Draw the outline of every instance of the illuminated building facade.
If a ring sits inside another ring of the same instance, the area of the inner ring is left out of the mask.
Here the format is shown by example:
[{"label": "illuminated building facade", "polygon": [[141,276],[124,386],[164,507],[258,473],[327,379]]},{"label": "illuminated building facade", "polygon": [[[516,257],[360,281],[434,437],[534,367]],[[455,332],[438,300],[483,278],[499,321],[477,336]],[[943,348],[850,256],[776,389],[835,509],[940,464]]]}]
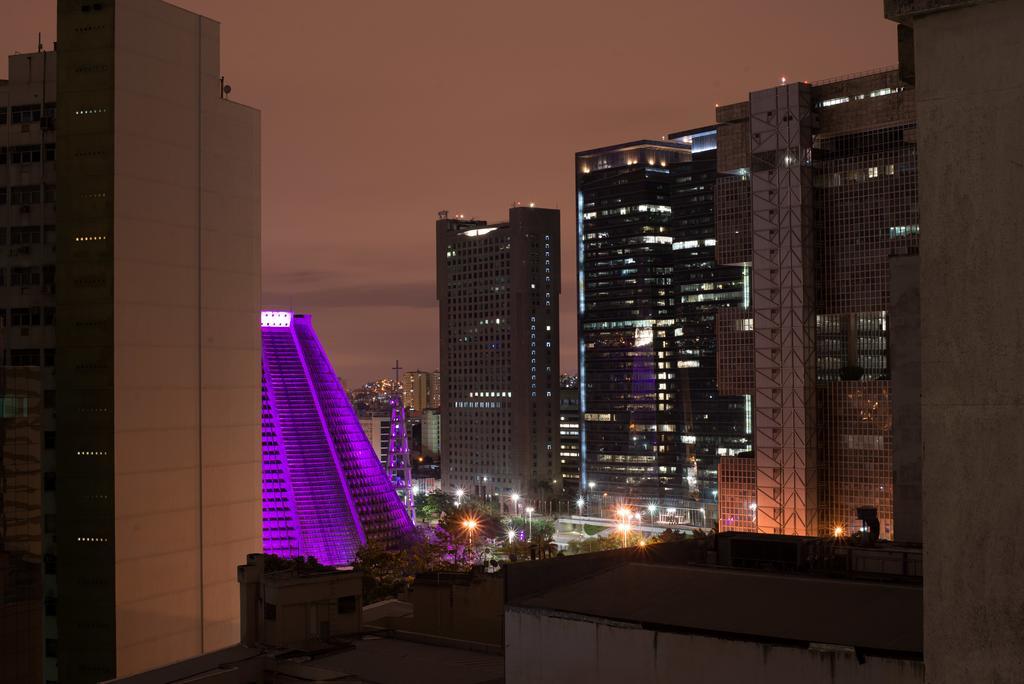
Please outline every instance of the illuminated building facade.
[{"label": "illuminated building facade", "polygon": [[580,490],[580,427],[579,388],[575,377],[569,377],[563,376],[560,389],[559,451],[563,493],[574,497]]},{"label": "illuminated building facade", "polygon": [[436,400],[439,394],[439,389],[434,385],[440,381],[437,373],[418,370],[404,372],[402,379],[402,394],[405,407],[414,411],[418,414],[428,408],[433,408],[437,406]]},{"label": "illuminated building facade", "polygon": [[264,551],[285,557],[312,556],[325,565],[346,565],[352,563],[359,548],[369,542],[393,547],[413,528],[413,524],[372,447],[316,335],[309,316],[287,312],[262,312],[263,542]]},{"label": "illuminated building facade", "polygon": [[743,297],[742,269],[716,265],[713,213],[716,144],[714,127],[671,134],[666,141],[641,141],[576,153],[578,299],[581,429],[581,487],[590,495],[609,496],[638,505],[675,508],[681,522],[704,526],[713,515],[717,492],[717,460],[724,453],[739,453],[748,448],[744,398],[721,396],[715,382],[714,310],[723,305],[740,305]]},{"label": "illuminated building facade", "polygon": [[720,529],[801,535],[846,534],[858,528],[857,507],[877,507],[883,538],[893,537],[892,462],[892,390],[889,357],[892,261],[917,254],[919,235],[914,95],[893,69],[819,84],[791,83],[751,93],[748,101],[718,108],[717,260],[750,270],[750,294],[743,308],[720,311],[718,321],[720,389],[753,397],[754,449],[752,457],[729,456],[720,471]]},{"label": "illuminated building facade", "polygon": [[559,396],[558,317],[559,288],[559,211],[521,206],[510,208],[508,223],[489,224],[484,221],[449,218],[444,211],[437,222],[437,293],[440,311],[442,480],[449,491],[459,488],[478,496],[508,495],[512,493],[541,497],[561,494],[561,476],[558,454]]}]

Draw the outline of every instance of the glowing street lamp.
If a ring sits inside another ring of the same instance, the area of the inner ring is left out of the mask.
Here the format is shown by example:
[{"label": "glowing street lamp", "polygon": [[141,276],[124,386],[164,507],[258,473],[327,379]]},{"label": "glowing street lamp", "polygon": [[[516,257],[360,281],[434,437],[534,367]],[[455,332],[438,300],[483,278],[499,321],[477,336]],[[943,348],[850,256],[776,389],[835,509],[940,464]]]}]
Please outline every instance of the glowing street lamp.
[{"label": "glowing street lamp", "polygon": [[513,514],[518,516],[518,503],[520,499],[520,495],[517,493],[513,493],[509,496],[511,500],[514,505],[514,510]]},{"label": "glowing street lamp", "polygon": [[622,547],[626,549],[627,543],[628,533],[630,529],[628,519],[624,519],[627,520],[618,524],[617,529],[622,533],[623,539]]},{"label": "glowing street lamp", "polygon": [[463,520],[462,525],[467,532],[469,537],[469,541],[470,547],[472,547],[473,541],[473,534],[479,523],[474,519],[470,518]]},{"label": "glowing street lamp", "polygon": [[465,493],[463,489],[460,488],[456,490],[455,494],[456,498],[456,502],[455,503],[456,507],[460,507],[462,499]]},{"label": "glowing street lamp", "polygon": [[534,507],[526,507],[525,511],[528,517],[529,532],[528,535],[529,540],[532,541],[532,515],[534,511]]},{"label": "glowing street lamp", "polygon": [[577,507],[580,515],[582,515],[585,504],[585,501],[583,497],[579,497],[576,502]]},{"label": "glowing street lamp", "polygon": [[511,528],[507,530],[507,535],[508,543],[511,545],[514,541],[516,530],[512,528]]}]

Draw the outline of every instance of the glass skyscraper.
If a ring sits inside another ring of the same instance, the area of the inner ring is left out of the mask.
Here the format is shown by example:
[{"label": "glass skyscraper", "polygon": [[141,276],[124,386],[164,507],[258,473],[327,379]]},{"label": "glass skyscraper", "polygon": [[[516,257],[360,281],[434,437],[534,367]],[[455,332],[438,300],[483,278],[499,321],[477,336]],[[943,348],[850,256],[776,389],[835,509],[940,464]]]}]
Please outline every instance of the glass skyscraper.
[{"label": "glass skyscraper", "polygon": [[743,397],[721,397],[715,387],[714,309],[743,299],[742,268],[717,266],[714,259],[713,195],[715,174],[715,129],[678,133],[665,141],[640,141],[582,152],[576,154],[579,341],[581,424],[581,486],[589,498],[658,506],[659,517],[701,526],[714,518],[718,455],[742,451],[747,445]]}]

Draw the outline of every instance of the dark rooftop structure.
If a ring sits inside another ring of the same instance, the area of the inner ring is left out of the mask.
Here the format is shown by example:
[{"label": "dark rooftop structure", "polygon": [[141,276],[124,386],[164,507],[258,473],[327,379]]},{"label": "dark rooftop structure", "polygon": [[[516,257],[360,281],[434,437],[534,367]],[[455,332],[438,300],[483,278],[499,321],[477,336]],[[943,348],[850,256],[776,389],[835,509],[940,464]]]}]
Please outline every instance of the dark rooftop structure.
[{"label": "dark rooftop structure", "polygon": [[[920,548],[881,543],[861,547],[858,542],[802,537],[728,533],[715,538],[661,544],[510,566],[507,570],[506,617],[506,676],[509,681],[528,681],[543,668],[578,667],[592,658],[579,652],[590,644],[604,653],[619,652],[637,667],[637,681],[648,681],[644,663],[649,660],[652,673],[662,672],[667,652],[688,660],[706,657],[719,663],[719,676],[735,676],[734,681],[816,681],[801,678],[807,667],[865,667],[852,673],[864,681],[923,682],[923,614]],[[782,658],[773,671],[752,671],[742,656],[758,650]],[[543,663],[537,662],[531,641],[536,639],[548,644]],[[559,663],[566,653],[574,653],[573,663]],[[606,681],[602,670],[596,681]]]}]

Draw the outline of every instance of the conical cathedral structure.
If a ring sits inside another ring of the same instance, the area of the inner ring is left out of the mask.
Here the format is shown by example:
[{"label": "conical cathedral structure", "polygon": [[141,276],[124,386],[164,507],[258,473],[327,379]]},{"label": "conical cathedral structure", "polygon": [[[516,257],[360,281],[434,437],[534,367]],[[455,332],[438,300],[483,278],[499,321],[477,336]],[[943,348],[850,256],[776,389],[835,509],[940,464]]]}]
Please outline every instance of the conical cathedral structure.
[{"label": "conical cathedral structure", "polygon": [[372,542],[391,546],[413,529],[413,523],[363,431],[341,384],[316,335],[309,316],[279,311],[264,311],[261,317],[262,353],[263,531],[264,551],[285,557],[312,556],[325,565],[343,565],[352,563],[359,547]]}]

